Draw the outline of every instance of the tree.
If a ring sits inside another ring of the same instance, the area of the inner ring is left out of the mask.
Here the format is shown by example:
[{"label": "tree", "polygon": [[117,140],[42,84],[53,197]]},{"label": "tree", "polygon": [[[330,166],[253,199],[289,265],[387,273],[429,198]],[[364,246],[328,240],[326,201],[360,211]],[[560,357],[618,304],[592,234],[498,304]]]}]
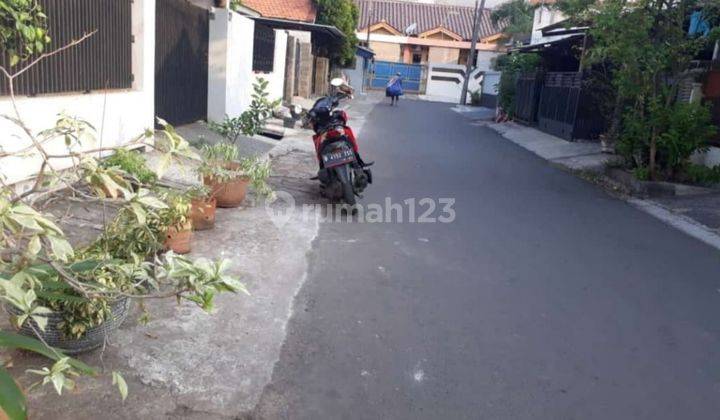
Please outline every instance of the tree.
[{"label": "tree", "polygon": [[503,33],[512,38],[516,36],[529,34],[532,30],[533,24],[533,18],[535,7],[526,0],[511,0],[500,5],[492,12],[491,17],[492,22],[496,25],[500,24],[504,24]]},{"label": "tree", "polygon": [[0,0],[0,50],[9,57],[12,66],[23,60],[27,59],[30,55],[43,52],[50,39],[47,32],[47,18],[36,0]]},{"label": "tree", "polygon": [[315,0],[318,8],[317,19],[318,24],[330,25],[336,27],[345,34],[345,38],[338,42],[331,54],[331,58],[335,63],[343,66],[350,65],[354,59],[357,44],[356,29],[358,24],[359,12],[357,5],[351,0]]},{"label": "tree", "polygon": [[[705,129],[709,124],[707,113],[700,105],[687,106],[675,103],[679,83],[690,75],[691,64],[698,52],[712,41],[713,37],[694,37],[687,34],[686,24],[692,11],[704,6],[709,20],[717,20],[717,7],[701,0],[596,0],[566,0],[558,3],[558,7],[568,16],[573,16],[573,23],[590,23],[591,48],[583,52],[585,69],[601,66],[609,70],[611,83],[615,91],[614,111],[608,135],[618,141],[617,148],[633,166],[646,170],[649,178],[671,177],[680,169],[692,152],[702,146],[710,131]],[[681,126],[687,135],[677,134]]]}]

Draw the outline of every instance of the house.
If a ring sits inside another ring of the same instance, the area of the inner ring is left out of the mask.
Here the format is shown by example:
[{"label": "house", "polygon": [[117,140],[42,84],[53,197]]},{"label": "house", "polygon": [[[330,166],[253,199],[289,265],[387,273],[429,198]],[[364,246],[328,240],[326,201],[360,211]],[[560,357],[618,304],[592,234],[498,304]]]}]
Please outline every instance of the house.
[{"label": "house", "polygon": [[284,30],[287,34],[287,57],[283,79],[285,84],[284,95],[285,102],[291,102],[294,96],[306,97],[326,94],[330,71],[329,51],[336,45],[336,40],[345,36],[341,31],[334,27],[326,25],[316,24],[317,11],[314,0],[246,0],[241,4],[259,12],[260,17],[254,18],[256,24],[277,30]]},{"label": "house", "polygon": [[[177,126],[201,120],[222,120],[226,115],[236,116],[246,110],[251,100],[252,84],[260,77],[270,80],[270,99],[286,97],[288,74],[297,87],[289,93],[310,95],[319,66],[313,49],[325,38],[343,36],[336,28],[303,21],[295,21],[265,16],[246,5],[233,12],[223,0],[75,0],[69,3],[59,0],[38,0],[46,12],[52,40],[51,49],[55,49],[96,30],[95,34],[80,44],[51,57],[18,77],[14,84],[17,106],[27,127],[35,132],[53,127],[61,113],[82,118],[97,129],[97,141],[81,144],[87,150],[102,146],[108,148],[125,145],[155,126],[156,117],[160,117]],[[1,157],[0,179],[21,189],[38,171],[42,163],[39,156]],[[0,119],[0,150],[11,153],[32,145],[22,129],[8,119]],[[0,114],[12,116],[15,111],[5,79],[0,84]],[[292,14],[284,17],[315,20],[312,0],[302,0],[308,13],[296,17],[300,0],[293,0]],[[65,150],[62,137],[46,143],[48,151]],[[55,171],[64,169],[73,163],[69,160],[55,166]],[[14,71],[6,61],[1,66]]]},{"label": "house", "polygon": [[[365,46],[369,46],[376,54],[376,60],[409,64],[466,64],[470,49],[475,8],[440,4],[405,2],[394,0],[356,0],[360,11],[357,37]],[[486,69],[490,68],[490,59],[496,56],[498,52],[504,50],[500,28],[490,20],[491,9],[484,9],[479,24],[479,33],[477,66]]]}]

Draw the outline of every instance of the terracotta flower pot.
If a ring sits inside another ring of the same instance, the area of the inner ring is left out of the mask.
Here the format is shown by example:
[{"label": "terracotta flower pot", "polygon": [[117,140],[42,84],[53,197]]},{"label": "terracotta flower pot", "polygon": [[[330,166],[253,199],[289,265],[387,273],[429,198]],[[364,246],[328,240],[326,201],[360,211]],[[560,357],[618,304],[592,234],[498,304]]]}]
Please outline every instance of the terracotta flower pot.
[{"label": "terracotta flower pot", "polygon": [[178,254],[188,254],[191,250],[192,224],[189,222],[184,225],[177,227],[172,227],[168,228],[164,244],[166,250],[170,250]]},{"label": "terracotta flower pot", "polygon": [[204,198],[194,199],[191,202],[190,218],[192,223],[193,230],[206,230],[214,228],[217,201],[215,197],[208,199]]},{"label": "terracotta flower pot", "polygon": [[[217,200],[217,207],[226,208],[232,208],[240,206],[246,196],[248,186],[250,182],[249,178],[243,176],[225,181],[219,181],[211,176],[205,176],[203,179],[205,185],[209,187],[211,191],[211,196]],[[240,168],[238,163],[233,162],[225,164],[225,168],[229,170],[236,170]]]}]

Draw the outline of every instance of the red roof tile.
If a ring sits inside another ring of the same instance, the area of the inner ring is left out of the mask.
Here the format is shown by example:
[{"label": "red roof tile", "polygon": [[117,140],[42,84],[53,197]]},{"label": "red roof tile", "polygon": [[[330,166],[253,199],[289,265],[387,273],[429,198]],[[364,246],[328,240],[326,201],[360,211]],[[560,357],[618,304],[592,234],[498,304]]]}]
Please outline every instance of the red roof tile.
[{"label": "red roof tile", "polygon": [[258,12],[264,17],[275,18],[298,21],[309,22],[314,22],[316,17],[316,9],[313,0],[243,0],[242,4]]},{"label": "red roof tile", "polygon": [[[363,29],[370,25],[383,21],[402,32],[413,23],[417,24],[417,34],[439,27],[446,28],[468,40],[472,38],[472,29],[474,8],[472,7],[387,0],[355,0],[360,10],[358,29]],[[481,15],[479,34],[480,38],[488,37],[500,32],[501,28],[493,24],[490,18],[491,10],[486,8]]]}]

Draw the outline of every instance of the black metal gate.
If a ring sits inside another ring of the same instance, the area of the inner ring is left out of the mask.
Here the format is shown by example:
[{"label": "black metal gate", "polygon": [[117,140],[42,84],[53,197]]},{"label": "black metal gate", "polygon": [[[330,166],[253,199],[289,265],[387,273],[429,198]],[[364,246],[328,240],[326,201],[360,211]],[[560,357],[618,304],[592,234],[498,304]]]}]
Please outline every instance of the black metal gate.
[{"label": "black metal gate", "polygon": [[207,118],[208,84],[208,57],[209,13],[207,9],[198,7],[184,1],[170,0],[156,0],[155,101],[156,115],[176,126]]},{"label": "black metal gate", "polygon": [[538,104],[543,83],[543,75],[540,73],[533,72],[521,74],[516,81],[515,118],[523,122],[530,124],[537,122]]},{"label": "black metal gate", "polygon": [[572,140],[578,103],[581,91],[582,79],[581,72],[552,72],[546,74],[540,97],[538,111],[538,126],[543,131],[568,140]]}]

